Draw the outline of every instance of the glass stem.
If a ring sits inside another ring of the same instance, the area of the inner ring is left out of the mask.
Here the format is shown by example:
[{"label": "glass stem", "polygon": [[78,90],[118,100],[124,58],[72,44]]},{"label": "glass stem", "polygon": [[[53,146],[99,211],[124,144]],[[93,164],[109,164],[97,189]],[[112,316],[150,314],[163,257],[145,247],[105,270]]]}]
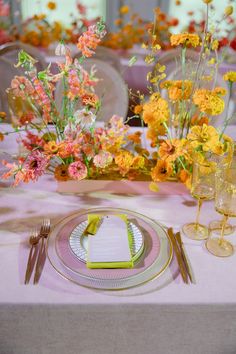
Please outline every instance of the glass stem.
[{"label": "glass stem", "polygon": [[219,241],[219,245],[222,245],[224,240],[224,235],[226,224],[228,219],[228,215],[224,215],[222,223],[221,233]]},{"label": "glass stem", "polygon": [[199,224],[199,220],[200,212],[202,205],[203,201],[200,197],[198,200],[198,206],[196,220],[195,225],[196,223],[196,229],[198,229]]}]

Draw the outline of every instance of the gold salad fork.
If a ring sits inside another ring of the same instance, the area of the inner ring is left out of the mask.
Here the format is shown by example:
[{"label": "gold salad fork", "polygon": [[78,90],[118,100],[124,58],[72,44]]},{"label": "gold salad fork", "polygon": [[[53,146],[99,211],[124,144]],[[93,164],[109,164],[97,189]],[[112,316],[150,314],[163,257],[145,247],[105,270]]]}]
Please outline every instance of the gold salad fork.
[{"label": "gold salad fork", "polygon": [[29,242],[31,246],[28,258],[26,270],[24,283],[27,284],[29,283],[34,267],[38,252],[38,243],[40,238],[39,235],[37,228],[31,230],[30,235]]},{"label": "gold salad fork", "polygon": [[42,225],[41,226],[39,235],[41,240],[41,243],[38,255],[35,272],[34,279],[34,284],[37,284],[39,281],[45,263],[46,257],[45,239],[47,238],[50,232],[51,225],[50,220],[51,219],[43,219]]}]

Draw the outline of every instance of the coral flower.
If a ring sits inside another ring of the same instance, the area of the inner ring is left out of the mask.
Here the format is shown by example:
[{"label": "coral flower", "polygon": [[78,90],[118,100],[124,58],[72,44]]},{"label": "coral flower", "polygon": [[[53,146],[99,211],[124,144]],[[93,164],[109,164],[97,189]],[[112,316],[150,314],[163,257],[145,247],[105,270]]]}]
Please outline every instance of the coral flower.
[{"label": "coral flower", "polygon": [[54,175],[56,180],[59,181],[66,181],[70,179],[70,177],[68,173],[68,165],[62,165],[64,164],[57,166],[55,169]]},{"label": "coral flower", "polygon": [[187,138],[190,142],[191,146],[195,149],[199,149],[200,148],[204,151],[206,151],[213,150],[215,145],[219,144],[219,134],[216,129],[212,126],[209,126],[205,124],[202,125],[204,126],[196,126],[192,127],[190,132],[187,137]]},{"label": "coral flower", "polygon": [[13,80],[11,82],[11,86],[13,95],[17,97],[21,97],[22,99],[26,99],[26,98],[34,93],[34,89],[32,84],[31,83],[27,78],[18,76],[15,76]]},{"label": "coral flower", "polygon": [[73,179],[77,180],[81,180],[86,178],[88,173],[86,165],[81,161],[78,161],[71,163],[68,168],[68,172],[70,177]]},{"label": "coral flower", "polygon": [[200,39],[198,35],[196,34],[186,33],[183,33],[179,34],[172,34],[170,38],[171,45],[173,46],[184,45],[189,46],[196,47],[199,45],[200,41]]},{"label": "coral flower", "polygon": [[94,51],[97,47],[101,40],[105,35],[106,33],[104,30],[104,26],[100,23],[94,26],[89,26],[88,30],[83,33],[79,38],[77,45],[78,49],[81,50],[83,56],[87,57],[91,57],[95,52]]},{"label": "coral flower", "polygon": [[156,165],[153,169],[151,173],[151,178],[152,176],[153,181],[158,182],[164,181],[169,177],[170,177],[173,171],[172,168],[171,164],[165,160],[158,160],[157,164]]}]

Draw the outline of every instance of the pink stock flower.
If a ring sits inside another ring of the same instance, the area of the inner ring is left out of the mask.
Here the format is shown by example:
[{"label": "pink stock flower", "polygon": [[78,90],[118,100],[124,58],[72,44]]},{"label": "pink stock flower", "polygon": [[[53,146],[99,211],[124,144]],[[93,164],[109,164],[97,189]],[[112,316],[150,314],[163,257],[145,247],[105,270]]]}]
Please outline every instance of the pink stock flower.
[{"label": "pink stock flower", "polygon": [[26,78],[25,77],[15,76],[13,80],[11,82],[11,86],[13,95],[17,97],[21,97],[22,99],[26,99],[28,95],[29,96],[34,94],[34,88],[30,81]]},{"label": "pink stock flower", "polygon": [[68,172],[70,177],[76,180],[81,180],[87,177],[87,168],[84,163],[80,161],[75,161],[77,162],[74,162],[69,165]]},{"label": "pink stock flower", "polygon": [[100,153],[95,156],[94,155],[93,161],[95,166],[99,168],[104,168],[111,164],[113,158],[111,153],[105,151],[101,151]]},{"label": "pink stock flower", "polygon": [[34,182],[35,181],[45,172],[48,162],[48,161],[47,157],[37,150],[35,150],[29,155],[28,156],[25,161],[24,166],[27,172],[31,174],[31,178]]},{"label": "pink stock flower", "polygon": [[92,111],[88,111],[85,109],[81,109],[83,110],[79,110],[74,113],[74,117],[76,121],[75,121],[77,125],[78,125],[82,128],[88,128],[92,126],[95,122],[96,118],[96,116]]}]

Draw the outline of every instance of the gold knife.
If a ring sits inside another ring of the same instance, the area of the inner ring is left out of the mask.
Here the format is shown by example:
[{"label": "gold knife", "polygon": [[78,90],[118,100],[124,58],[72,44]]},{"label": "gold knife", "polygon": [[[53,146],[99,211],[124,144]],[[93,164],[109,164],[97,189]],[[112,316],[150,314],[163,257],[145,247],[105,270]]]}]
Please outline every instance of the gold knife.
[{"label": "gold knife", "polygon": [[191,267],[189,263],[188,259],[186,255],[185,249],[182,241],[180,232],[177,232],[175,235],[180,249],[185,266],[186,269],[191,283],[195,283],[194,282],[192,274]]},{"label": "gold knife", "polygon": [[179,267],[180,272],[184,283],[188,284],[188,278],[186,270],[184,264],[183,259],[181,255],[180,249],[179,249],[177,241],[174,235],[172,227],[168,229],[168,234],[170,238],[173,245],[173,246],[176,256]]}]

